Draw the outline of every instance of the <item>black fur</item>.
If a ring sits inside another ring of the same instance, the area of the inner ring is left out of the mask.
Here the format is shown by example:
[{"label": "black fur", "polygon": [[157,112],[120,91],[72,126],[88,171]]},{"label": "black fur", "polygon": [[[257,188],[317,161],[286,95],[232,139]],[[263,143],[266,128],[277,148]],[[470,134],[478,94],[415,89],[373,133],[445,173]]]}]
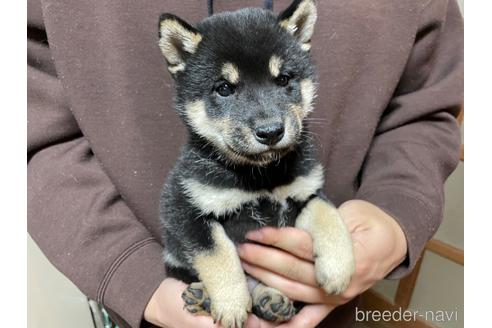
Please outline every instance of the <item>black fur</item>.
[{"label": "black fur", "polygon": [[[161,22],[168,19],[177,21],[178,22],[185,28],[191,32],[197,32],[197,30],[192,26],[188,24],[188,23],[177,16],[169,13],[164,13],[160,15],[159,20],[159,26]],[[159,27],[159,38],[161,38],[162,37],[161,32]]]},{"label": "black fur", "polygon": [[[199,280],[192,266],[193,256],[200,252],[213,248],[209,222],[218,221],[223,225],[229,238],[236,243],[245,241],[246,232],[260,228],[260,223],[251,217],[253,212],[264,219],[264,224],[271,226],[287,225],[293,226],[297,215],[306,202],[287,199],[288,208],[266,197],[259,199],[257,203],[247,203],[234,213],[218,217],[211,214],[203,215],[186,194],[183,185],[184,180],[193,179],[206,185],[221,188],[233,188],[249,191],[269,190],[291,183],[297,177],[306,175],[318,164],[312,144],[305,126],[296,126],[299,131],[288,149],[272,162],[260,165],[234,162],[209,140],[192,129],[186,111],[186,104],[192,101],[200,100],[204,102],[208,118],[219,119],[227,116],[238,127],[252,127],[258,118],[282,117],[288,121],[286,105],[302,102],[300,81],[307,79],[316,82],[315,71],[309,53],[301,49],[301,45],[277,23],[292,14],[300,1],[296,2],[278,17],[269,11],[257,8],[247,8],[231,13],[222,13],[207,18],[194,28],[172,15],[164,14],[161,19],[174,19],[182,23],[186,29],[200,33],[202,39],[193,55],[187,59],[185,69],[175,74],[176,94],[175,102],[177,111],[189,128],[189,140],[182,150],[181,155],[168,177],[162,192],[160,211],[165,231],[166,252],[182,265],[177,267],[167,260],[166,265],[169,275],[189,283]],[[221,69],[224,62],[235,63],[241,74],[233,100],[219,97],[214,93],[214,88],[221,79]],[[268,67],[269,59],[277,53],[284,61],[281,69],[292,77],[288,87],[281,88],[273,83]],[[231,145],[246,156],[244,136],[237,135]]]},{"label": "black fur", "polygon": [[312,109],[316,82],[315,70],[308,51],[317,14],[314,0],[295,0],[289,8],[278,16],[267,10],[253,7],[212,16],[193,27],[172,15],[161,16],[159,45],[166,59],[176,87],[175,107],[189,130],[189,138],[175,166],[170,172],[161,194],[160,211],[165,231],[165,264],[169,275],[187,283],[197,282],[194,288],[208,295],[208,303],[195,296],[190,286],[182,295],[184,302],[196,302],[192,308],[185,308],[192,313],[208,313],[226,327],[243,326],[250,310],[263,319],[278,322],[289,320],[296,313],[292,301],[276,289],[264,285],[244,274],[234,244],[245,242],[246,233],[264,226],[295,226],[308,232],[313,239],[316,279],[327,293],[339,293],[346,289],[354,269],[354,263],[350,235],[333,205],[322,195],[323,169],[316,159],[305,119]]},{"label": "black fur", "polygon": [[303,0],[294,0],[290,6],[282,12],[279,14],[278,19],[279,22],[292,16],[299,6],[302,1]]}]

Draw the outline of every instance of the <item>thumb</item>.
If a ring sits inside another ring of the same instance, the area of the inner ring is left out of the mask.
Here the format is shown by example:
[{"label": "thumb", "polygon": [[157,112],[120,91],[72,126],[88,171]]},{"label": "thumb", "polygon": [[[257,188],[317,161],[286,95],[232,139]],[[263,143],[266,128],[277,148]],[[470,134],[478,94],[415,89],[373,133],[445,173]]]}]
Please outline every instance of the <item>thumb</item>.
[{"label": "thumb", "polygon": [[296,315],[288,322],[277,327],[279,328],[313,328],[317,326],[335,307],[330,305],[320,304],[315,304],[313,305],[308,305],[302,308],[300,312]]}]

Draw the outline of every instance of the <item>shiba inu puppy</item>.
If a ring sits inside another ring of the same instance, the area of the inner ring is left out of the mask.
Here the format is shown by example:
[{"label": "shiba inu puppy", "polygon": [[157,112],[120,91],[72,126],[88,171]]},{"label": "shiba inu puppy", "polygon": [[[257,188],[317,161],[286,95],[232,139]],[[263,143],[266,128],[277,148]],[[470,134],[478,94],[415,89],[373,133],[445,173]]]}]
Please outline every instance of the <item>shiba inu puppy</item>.
[{"label": "shiba inu puppy", "polygon": [[245,233],[266,226],[294,226],[305,230],[312,236],[317,280],[327,293],[340,293],[347,287],[354,269],[351,238],[335,207],[320,193],[323,186],[323,169],[315,156],[315,150],[308,135],[305,118],[313,109],[316,87],[315,69],[309,54],[310,42],[317,16],[315,3],[311,0],[296,0],[278,16],[270,11],[258,8],[249,8],[214,15],[193,26],[171,14],[161,14],[159,26],[159,44],[175,82],[175,108],[189,130],[189,139],[162,190],[160,210],[165,232],[165,264],[169,275],[190,284],[182,296],[187,310],[196,314],[208,314],[225,327],[242,327],[250,311],[267,320],[278,322],[287,321],[296,313],[292,301],[280,292],[246,276],[242,269],[235,245],[245,241]]}]

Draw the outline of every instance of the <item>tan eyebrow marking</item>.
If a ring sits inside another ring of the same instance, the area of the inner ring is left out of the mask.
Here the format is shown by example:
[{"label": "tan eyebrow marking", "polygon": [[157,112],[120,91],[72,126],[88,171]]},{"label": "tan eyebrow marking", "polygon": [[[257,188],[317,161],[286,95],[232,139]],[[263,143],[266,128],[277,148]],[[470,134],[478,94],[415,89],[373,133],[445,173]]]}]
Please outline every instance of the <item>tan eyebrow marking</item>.
[{"label": "tan eyebrow marking", "polygon": [[239,71],[236,65],[232,63],[228,62],[227,62],[223,64],[222,69],[222,75],[225,79],[231,83],[236,84],[239,82]]},{"label": "tan eyebrow marking", "polygon": [[280,74],[280,70],[283,63],[283,60],[279,57],[275,55],[273,55],[270,59],[269,64],[269,68],[270,72],[273,77],[276,77]]}]

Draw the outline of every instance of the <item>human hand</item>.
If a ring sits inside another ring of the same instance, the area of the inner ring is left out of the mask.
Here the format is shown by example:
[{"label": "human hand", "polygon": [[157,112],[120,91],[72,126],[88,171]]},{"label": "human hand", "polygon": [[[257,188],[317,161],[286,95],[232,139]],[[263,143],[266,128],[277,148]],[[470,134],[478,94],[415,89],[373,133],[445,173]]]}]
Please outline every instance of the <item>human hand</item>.
[{"label": "human hand", "polygon": [[329,295],[317,284],[312,251],[312,241],[310,235],[305,231],[291,227],[277,229],[269,227],[248,234],[246,238],[268,246],[247,243],[239,246],[239,254],[242,260],[245,271],[255,277],[266,285],[277,289],[293,300],[309,303],[292,320],[279,326],[279,328],[307,327],[314,327],[320,322],[337,306],[345,303],[371,287],[374,283],[383,278],[405,259],[407,251],[407,246],[404,234],[397,222],[390,216],[376,206],[361,200],[351,200],[340,206],[339,211],[350,232],[353,243],[355,260],[355,272],[347,289],[341,295]]},{"label": "human hand", "polygon": [[219,324],[214,324],[212,318],[208,316],[195,316],[184,309],[184,302],[181,297],[183,291],[187,288],[187,284],[181,281],[171,278],[165,278],[162,282],[149,301],[144,312],[144,319],[149,322],[159,327],[172,328],[186,327],[195,328],[203,327],[206,328],[219,328]]},{"label": "human hand", "polygon": [[[157,289],[149,301],[144,312],[144,319],[149,322],[159,327],[170,328],[179,328],[183,327],[192,328],[220,328],[219,323],[215,324],[210,316],[195,316],[184,309],[184,302],[181,297],[182,293],[186,289],[188,285],[181,281],[171,278],[165,278]],[[273,327],[268,323],[260,319],[254,315],[250,314],[246,323],[246,328],[266,328]]]}]

